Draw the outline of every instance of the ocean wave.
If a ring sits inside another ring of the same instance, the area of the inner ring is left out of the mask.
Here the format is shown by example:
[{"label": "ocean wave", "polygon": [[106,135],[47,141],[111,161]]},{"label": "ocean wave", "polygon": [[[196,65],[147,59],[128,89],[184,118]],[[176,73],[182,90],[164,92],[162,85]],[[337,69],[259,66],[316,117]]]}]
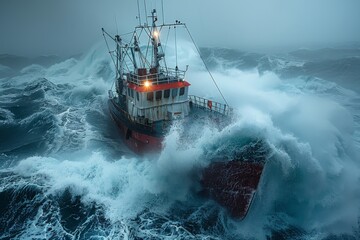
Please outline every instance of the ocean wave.
[{"label": "ocean wave", "polygon": [[[286,239],[297,238],[325,238],[332,235],[356,236],[358,227],[360,191],[359,186],[359,153],[360,149],[358,93],[310,72],[303,72],[287,78],[282,74],[292,67],[303,68],[308,60],[282,57],[265,58],[261,55],[215,51],[211,57],[213,73],[228,100],[235,109],[237,116],[231,124],[222,130],[206,124],[185,129],[180,125],[173,127],[165,139],[163,151],[159,155],[143,157],[133,155],[121,144],[120,137],[108,114],[106,105],[107,91],[111,86],[114,73],[109,59],[102,47],[96,46],[79,59],[71,58],[48,67],[33,65],[26,67],[17,75],[2,81],[0,101],[0,159],[15,160],[0,171],[0,199],[4,204],[0,209],[0,228],[6,229],[1,236],[7,238],[42,238],[87,239],[93,236],[112,238],[155,238],[224,239],[228,238],[261,239],[282,237]],[[267,164],[258,193],[247,218],[241,222],[233,219],[215,203],[199,195],[201,170],[210,164],[218,153],[239,154],[243,151],[267,156]],[[192,82],[192,93],[221,101],[215,87],[210,87],[208,77],[193,48],[182,48],[179,55],[186,59],[179,64],[194,63],[187,74],[187,79],[197,79]],[[187,142],[181,136],[186,130],[190,131]],[[275,58],[267,68],[264,62]],[[264,68],[260,70],[258,61],[263,61]]]}]

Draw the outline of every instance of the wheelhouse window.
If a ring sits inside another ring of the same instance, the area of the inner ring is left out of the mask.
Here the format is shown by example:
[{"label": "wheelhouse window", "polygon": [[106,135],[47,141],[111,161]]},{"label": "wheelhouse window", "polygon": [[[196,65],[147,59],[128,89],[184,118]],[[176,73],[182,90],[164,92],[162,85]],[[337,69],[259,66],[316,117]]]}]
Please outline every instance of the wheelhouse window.
[{"label": "wheelhouse window", "polygon": [[172,97],[175,98],[176,97],[178,93],[178,89],[177,88],[173,88],[175,89],[172,89]]},{"label": "wheelhouse window", "polygon": [[131,89],[131,97],[134,98],[134,91],[135,90]]},{"label": "wheelhouse window", "polygon": [[127,88],[128,90],[128,96],[131,96],[130,89],[131,88]]},{"label": "wheelhouse window", "polygon": [[139,101],[139,92],[136,92],[137,101]]},{"label": "wheelhouse window", "polygon": [[147,95],[147,100],[149,101],[153,101],[154,99],[154,92],[148,92]]},{"label": "wheelhouse window", "polygon": [[162,91],[157,91],[155,97],[156,95],[156,100],[161,100],[162,96]]},{"label": "wheelhouse window", "polygon": [[165,91],[164,89],[164,98],[169,98],[170,96],[170,89],[166,89]]},{"label": "wheelhouse window", "polygon": [[183,88],[180,88],[179,95],[180,96],[184,95],[185,91],[185,87],[181,87]]}]

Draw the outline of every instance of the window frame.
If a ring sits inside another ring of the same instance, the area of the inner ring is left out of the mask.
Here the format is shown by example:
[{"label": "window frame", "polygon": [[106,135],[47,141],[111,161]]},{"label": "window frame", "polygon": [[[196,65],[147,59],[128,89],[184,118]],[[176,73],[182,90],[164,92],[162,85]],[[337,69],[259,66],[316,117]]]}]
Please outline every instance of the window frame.
[{"label": "window frame", "polygon": [[155,100],[157,101],[161,101],[162,97],[162,90],[158,90],[160,91],[156,91],[155,94]]},{"label": "window frame", "polygon": [[172,98],[176,98],[178,95],[178,88],[173,88],[171,92],[171,94]]},{"label": "window frame", "polygon": [[185,87],[181,87],[183,88],[180,88],[179,92],[179,96],[183,96],[185,93]]},{"label": "window frame", "polygon": [[153,102],[154,100],[154,92],[147,92],[147,101]]},{"label": "window frame", "polygon": [[166,89],[165,91],[164,89],[164,99],[168,99],[170,96],[170,89]]}]

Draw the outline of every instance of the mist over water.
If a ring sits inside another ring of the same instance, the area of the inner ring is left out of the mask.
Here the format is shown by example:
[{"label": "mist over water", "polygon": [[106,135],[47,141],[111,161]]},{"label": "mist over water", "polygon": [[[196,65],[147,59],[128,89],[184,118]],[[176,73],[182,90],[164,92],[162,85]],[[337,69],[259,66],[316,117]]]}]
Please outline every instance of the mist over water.
[{"label": "mist over water", "polygon": [[[340,74],[341,68],[329,68],[327,61],[310,59],[312,51],[302,54],[271,55],[252,54],[226,49],[201,49],[221,90],[236,113],[234,121],[224,129],[217,129],[211,126],[191,126],[197,138],[185,141],[179,137],[184,128],[180,123],[174,125],[166,138],[163,151],[159,155],[140,157],[133,154],[124,145],[107,111],[107,92],[113,83],[114,71],[111,61],[103,45],[97,45],[81,58],[70,58],[46,67],[36,64],[17,69],[6,65],[0,66],[0,166],[0,236],[4,239],[58,238],[63,239],[88,239],[92,237],[115,239],[152,239],[156,238],[205,239],[296,239],[328,239],[334,237],[355,239],[359,237],[360,195],[359,183],[360,123],[360,98],[356,81],[343,82],[325,78],[321,73],[334,71],[344,78],[352,78],[351,70],[344,70],[348,75]],[[266,167],[256,198],[245,221],[234,220],[217,204],[196,193],[202,189],[198,182],[201,170],[210,163],[209,156],[229,147],[247,143],[252,139],[260,139],[269,148]],[[179,68],[191,65],[185,78],[193,84],[189,93],[222,101],[206,72],[194,48],[185,42],[178,50]],[[357,66],[359,57],[354,49],[355,56],[340,54],[333,61],[340,67],[345,60]],[[169,63],[174,58],[169,47]]]}]

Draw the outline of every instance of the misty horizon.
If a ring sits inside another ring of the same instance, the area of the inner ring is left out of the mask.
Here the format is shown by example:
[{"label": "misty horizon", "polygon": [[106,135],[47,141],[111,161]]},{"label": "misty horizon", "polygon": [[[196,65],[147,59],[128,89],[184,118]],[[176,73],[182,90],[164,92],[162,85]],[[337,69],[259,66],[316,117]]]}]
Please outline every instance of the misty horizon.
[{"label": "misty horizon", "polygon": [[[172,22],[179,20],[186,23],[193,35],[195,40],[200,47],[220,47],[237,49],[245,51],[284,51],[302,48],[358,47],[360,42],[360,30],[357,25],[360,21],[358,10],[360,6],[360,1],[345,1],[336,0],[330,1],[320,0],[315,2],[311,1],[300,1],[284,2],[279,0],[267,1],[229,1],[220,3],[214,0],[204,2],[180,1],[170,0],[164,2],[165,22]],[[55,55],[68,56],[85,52],[96,44],[102,41],[101,28],[103,27],[111,33],[123,33],[131,31],[138,23],[137,15],[138,11],[136,1],[127,0],[123,1],[108,0],[100,3],[93,0],[89,1],[58,1],[52,0],[48,1],[40,0],[31,1],[17,0],[13,1],[5,0],[0,3],[0,27],[2,31],[0,38],[0,54],[29,55]],[[147,12],[156,7],[162,23],[161,0],[147,1]],[[141,7],[142,21],[146,22],[143,17],[145,9]]]}]

